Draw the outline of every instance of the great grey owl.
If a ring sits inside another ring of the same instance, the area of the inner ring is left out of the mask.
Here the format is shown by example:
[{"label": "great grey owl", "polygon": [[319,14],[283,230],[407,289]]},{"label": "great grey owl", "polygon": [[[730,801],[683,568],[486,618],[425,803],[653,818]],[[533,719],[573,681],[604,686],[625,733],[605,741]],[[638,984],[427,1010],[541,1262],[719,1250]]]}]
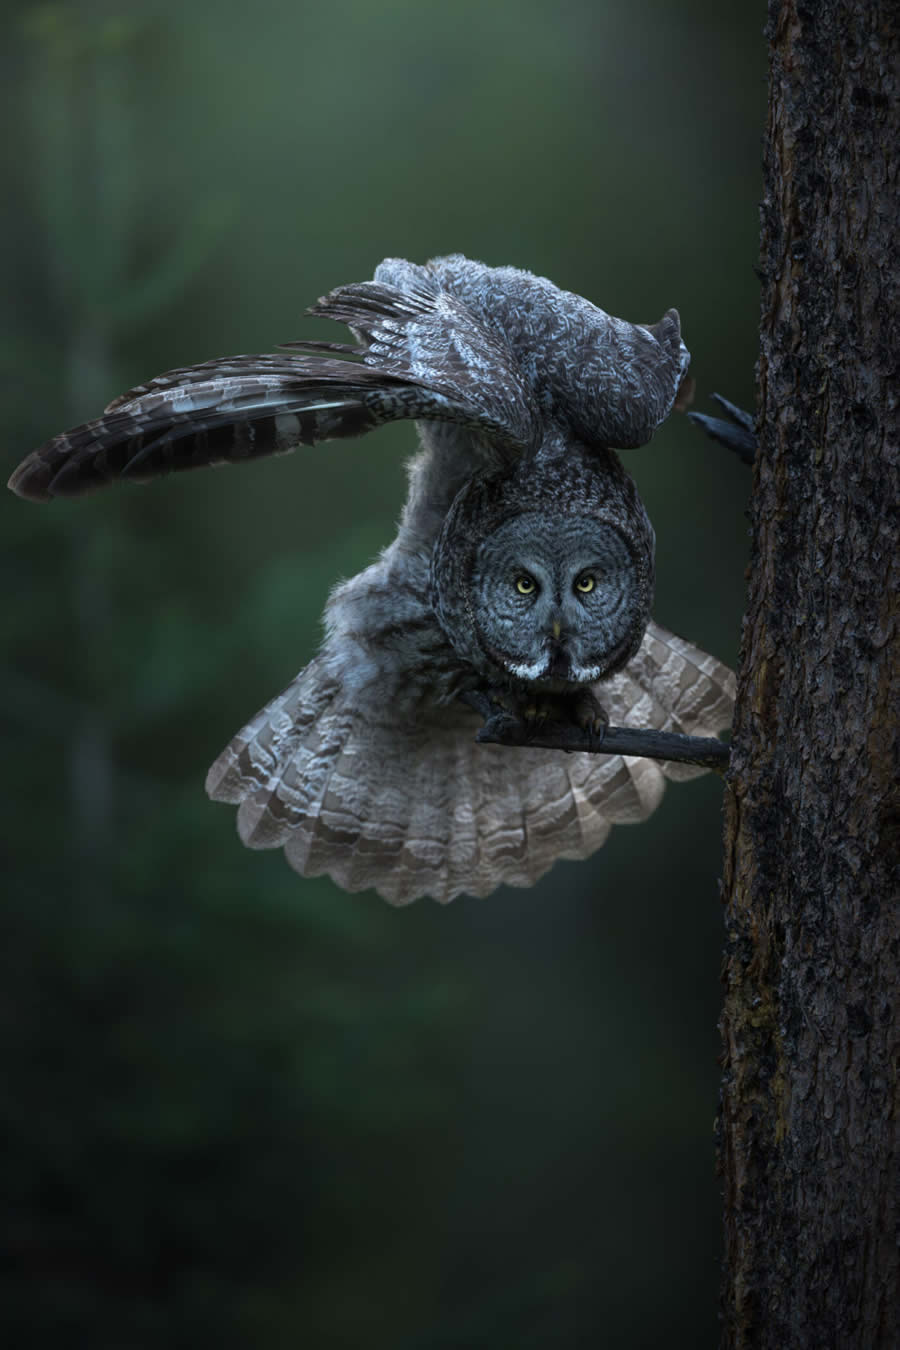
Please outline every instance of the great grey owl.
[{"label": "great grey owl", "polygon": [[409,466],[410,489],[396,539],[369,568],[333,590],[325,610],[326,637],[317,657],[236,735],[208,772],[209,796],[238,805],[239,837],[251,848],[283,847],[290,865],[306,876],[327,874],[349,891],[373,887],[391,903],[487,894],[502,883],[530,886],[559,858],[585,858],[603,843],[613,823],[644,820],[659,803],[666,778],[691,778],[699,768],[616,756],[476,744],[477,718],[458,696],[480,688],[532,720],[548,715],[714,736],[730,724],[735,679],[727,667],[651,621],[654,534],[642,504],[614,449],[643,445],[675,404],[689,361],[675,309],[654,325],[629,324],[523,270],[489,267],[456,254],[418,265],[394,258],[380,263],[373,282],[340,287],[309,312],[348,324],[358,345],[304,341],[277,355],[237,356],[168,372],[116,398],[98,419],[56,437],[27,458],[9,480],[14,492],[35,500],[79,494],[114,478],[146,479],[176,469],[248,459],[362,433],[394,419],[416,419],[422,448]]}]

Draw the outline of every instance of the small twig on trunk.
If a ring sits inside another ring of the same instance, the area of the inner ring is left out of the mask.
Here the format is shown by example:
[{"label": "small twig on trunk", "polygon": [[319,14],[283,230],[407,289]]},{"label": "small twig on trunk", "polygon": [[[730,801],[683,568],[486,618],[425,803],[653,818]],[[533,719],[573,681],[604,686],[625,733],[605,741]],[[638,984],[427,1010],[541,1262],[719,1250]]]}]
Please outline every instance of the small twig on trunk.
[{"label": "small twig on trunk", "polygon": [[477,734],[476,741],[515,747],[527,746],[566,751],[624,755],[695,764],[722,773],[727,769],[729,757],[729,745],[714,738],[696,737],[656,730],[606,726],[600,733],[571,724],[547,722],[539,726],[529,724],[495,703],[484,692],[474,691],[461,695],[461,700],[484,718],[484,724]]},{"label": "small twig on trunk", "polygon": [[747,465],[753,465],[755,457],[757,444],[754,419],[752,415],[736,406],[720,395],[713,393],[712,398],[725,412],[729,420],[715,418],[699,412],[690,412],[686,415],[705,431],[708,436],[729,448]]}]

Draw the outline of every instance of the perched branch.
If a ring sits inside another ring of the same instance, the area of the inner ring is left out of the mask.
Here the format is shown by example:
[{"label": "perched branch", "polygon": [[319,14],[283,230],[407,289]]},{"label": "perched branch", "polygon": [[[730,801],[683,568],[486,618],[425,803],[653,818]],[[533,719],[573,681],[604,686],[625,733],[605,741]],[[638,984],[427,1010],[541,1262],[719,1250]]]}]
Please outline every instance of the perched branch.
[{"label": "perched branch", "polygon": [[736,406],[719,394],[712,394],[712,398],[725,412],[729,420],[713,417],[697,412],[690,412],[686,415],[705,431],[708,436],[729,448],[747,465],[753,465],[756,453],[757,441],[755,430],[755,423],[752,415]]},{"label": "perched branch", "polygon": [[565,751],[623,755],[689,763],[724,773],[729,761],[729,745],[714,738],[695,737],[656,730],[606,726],[599,732],[560,722],[547,722],[540,725],[530,724],[492,701],[486,693],[476,691],[461,695],[461,700],[481,715],[485,722],[476,736],[477,741],[514,747],[528,746]]}]

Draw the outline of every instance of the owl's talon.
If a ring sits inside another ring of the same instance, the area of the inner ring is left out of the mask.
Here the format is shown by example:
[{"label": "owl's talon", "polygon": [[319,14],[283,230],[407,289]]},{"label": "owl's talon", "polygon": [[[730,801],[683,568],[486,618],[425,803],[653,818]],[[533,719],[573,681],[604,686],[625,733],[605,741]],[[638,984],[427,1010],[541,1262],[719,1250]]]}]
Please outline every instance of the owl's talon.
[{"label": "owl's talon", "polygon": [[487,695],[496,716],[515,718],[529,734],[541,733],[548,723],[560,726],[575,725],[595,736],[601,737],[610,720],[608,714],[592,690],[583,689],[571,694],[554,694],[531,691],[516,692],[509,689],[492,689]]},{"label": "owl's talon", "polygon": [[488,694],[491,704],[495,711],[520,720],[523,714],[520,702],[512,692],[504,690],[491,689]]},{"label": "owl's talon", "polygon": [[610,720],[608,713],[591,689],[583,689],[574,697],[572,710],[573,719],[582,729],[601,737]]},{"label": "owl's talon", "polygon": [[548,721],[559,721],[559,712],[558,701],[549,696],[538,696],[522,710],[522,716],[530,730],[536,731],[544,727]]}]

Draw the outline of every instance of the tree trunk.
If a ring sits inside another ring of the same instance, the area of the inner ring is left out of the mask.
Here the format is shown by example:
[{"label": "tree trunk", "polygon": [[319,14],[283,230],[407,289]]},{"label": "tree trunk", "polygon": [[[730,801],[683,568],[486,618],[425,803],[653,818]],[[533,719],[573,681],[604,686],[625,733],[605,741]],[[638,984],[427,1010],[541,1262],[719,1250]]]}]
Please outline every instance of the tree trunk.
[{"label": "tree trunk", "polygon": [[760,439],[752,504],[753,547],[726,811],[724,890],[727,918],[720,1161],[725,1183],[726,1243],[723,1301],[724,1346],[870,1350],[898,1345],[896,1008],[900,951],[897,893],[900,672],[897,601],[900,410],[900,261],[897,254],[900,133],[900,9],[895,0],[773,0],[770,9],[770,88],[762,230],[763,295],[759,376]]}]

